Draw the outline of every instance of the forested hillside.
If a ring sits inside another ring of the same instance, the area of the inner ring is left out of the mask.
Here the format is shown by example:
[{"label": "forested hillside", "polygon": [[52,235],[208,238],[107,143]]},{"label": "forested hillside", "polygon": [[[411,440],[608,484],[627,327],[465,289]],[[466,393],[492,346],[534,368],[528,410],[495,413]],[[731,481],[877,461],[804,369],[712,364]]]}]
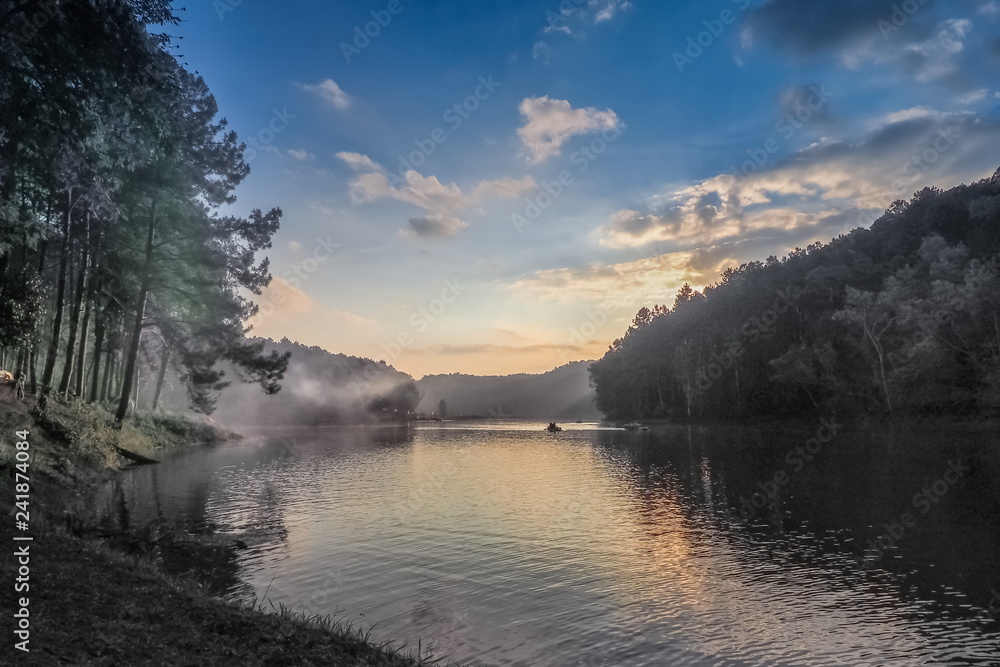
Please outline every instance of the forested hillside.
[{"label": "forested hillside", "polygon": [[[268,393],[276,393],[287,359],[280,354],[264,354],[261,344],[244,340],[244,322],[257,311],[249,299],[269,283],[268,261],[258,257],[278,228],[281,211],[252,211],[246,217],[222,216],[219,208],[235,203],[234,190],[249,173],[240,141],[217,116],[217,105],[203,80],[177,63],[169,36],[157,33],[180,22],[168,0],[106,0],[16,4],[0,14],[0,363],[27,376],[27,389],[43,400],[50,395],[112,401],[121,421],[135,395],[139,359],[148,357],[161,371],[171,365],[180,369],[189,404],[210,413],[217,393],[228,383],[217,364],[224,362]],[[160,371],[156,394],[164,380]]]},{"label": "forested hillside", "polygon": [[1000,251],[1000,170],[991,178],[945,191],[927,187],[907,202],[897,201],[868,229],[857,229],[828,243],[795,250],[782,259],[771,257],[725,270],[719,282],[698,293],[685,284],[671,304],[641,309],[629,329],[591,369],[601,410],[614,419],[665,417],[678,420],[787,416],[806,412],[995,415],[1000,407],[1000,287],[997,258]]},{"label": "forested hillside", "polygon": [[444,400],[446,416],[464,416],[506,415],[554,420],[599,418],[600,414],[594,403],[594,392],[590,386],[587,369],[590,362],[581,361],[570,363],[543,374],[519,374],[504,376],[475,376],[459,374],[425,376],[416,383],[421,396],[418,412],[425,414],[440,414],[440,402]]},{"label": "forested hillside", "polygon": [[263,353],[277,355],[291,355],[282,383],[282,392],[272,396],[265,395],[257,385],[245,384],[231,387],[221,394],[214,416],[229,427],[272,425],[305,426],[406,421],[417,406],[418,395],[413,379],[383,362],[331,353],[319,347],[310,347],[284,339],[278,342],[263,338],[252,342],[263,344]]}]

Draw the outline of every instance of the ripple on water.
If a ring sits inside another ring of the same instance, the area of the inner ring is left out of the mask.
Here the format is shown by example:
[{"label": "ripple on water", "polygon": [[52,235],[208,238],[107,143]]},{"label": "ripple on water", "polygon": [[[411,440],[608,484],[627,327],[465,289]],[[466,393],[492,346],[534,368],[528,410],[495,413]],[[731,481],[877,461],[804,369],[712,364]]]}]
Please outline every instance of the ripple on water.
[{"label": "ripple on water", "polygon": [[954,588],[931,589],[924,580],[930,568],[919,533],[870,567],[859,567],[857,546],[873,535],[863,528],[899,514],[897,507],[839,521],[822,514],[823,496],[800,503],[789,500],[783,510],[747,523],[738,516],[739,498],[762,477],[746,471],[736,452],[686,440],[684,435],[596,431],[592,425],[574,425],[562,434],[543,433],[541,424],[443,425],[384,440],[361,430],[328,430],[311,439],[299,434],[291,447],[261,446],[198,461],[209,476],[191,474],[201,489],[203,521],[234,531],[254,530],[264,537],[239,554],[242,576],[269,599],[309,614],[339,615],[373,629],[373,637],[429,646],[438,654],[480,665],[829,665],[1000,664],[1000,637],[983,619],[983,609]]}]

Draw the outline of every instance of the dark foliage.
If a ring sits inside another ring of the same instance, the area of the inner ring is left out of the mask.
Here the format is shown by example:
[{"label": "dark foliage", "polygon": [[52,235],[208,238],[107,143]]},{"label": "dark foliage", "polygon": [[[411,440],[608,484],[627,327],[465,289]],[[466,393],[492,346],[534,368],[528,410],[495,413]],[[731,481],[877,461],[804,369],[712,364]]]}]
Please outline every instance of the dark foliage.
[{"label": "dark foliage", "polygon": [[991,178],[945,191],[926,187],[908,202],[897,201],[869,229],[856,229],[830,242],[792,251],[780,260],[774,257],[731,268],[701,294],[684,285],[671,307],[642,308],[629,329],[590,370],[601,410],[612,419],[666,418],[680,420],[786,417],[810,411],[864,413],[995,414],[1000,405],[1000,295],[997,258],[1000,251],[1000,170]]}]

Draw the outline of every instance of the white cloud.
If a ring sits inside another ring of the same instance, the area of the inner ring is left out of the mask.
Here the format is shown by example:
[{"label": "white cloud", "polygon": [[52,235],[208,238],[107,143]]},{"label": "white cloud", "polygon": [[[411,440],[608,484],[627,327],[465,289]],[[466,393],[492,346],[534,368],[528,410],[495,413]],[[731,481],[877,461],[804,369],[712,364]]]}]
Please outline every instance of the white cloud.
[{"label": "white cloud", "polygon": [[716,280],[724,267],[739,264],[736,260],[711,248],[669,253],[653,257],[616,264],[594,264],[581,268],[561,268],[538,271],[513,283],[511,288],[527,299],[565,303],[583,302],[596,303],[606,302],[611,298],[615,303],[632,305],[660,303],[671,304],[677,290],[687,281],[697,289]]},{"label": "white cloud", "polygon": [[613,5],[610,5],[599,11],[595,18],[595,24],[600,23],[604,21],[609,20],[613,17],[615,9]]},{"label": "white cloud", "polygon": [[901,56],[904,66],[913,61],[912,69],[918,81],[924,83],[936,79],[944,78],[955,74],[959,68],[958,57],[964,49],[963,40],[972,28],[972,23],[966,19],[949,19],[941,24],[936,35],[930,39],[910,46]]},{"label": "white cloud", "polygon": [[943,3],[941,9],[954,17],[941,21],[939,12],[931,10],[924,0],[907,5],[864,1],[834,2],[827,0],[767,0],[748,7],[742,21],[743,51],[759,45],[766,45],[795,59],[835,57],[847,69],[869,69],[873,65],[887,65],[922,83],[943,82],[951,89],[970,86],[962,66],[966,40],[973,28],[972,20],[961,18],[960,11],[969,16],[977,3],[981,14],[992,15],[995,2]]},{"label": "white cloud", "polygon": [[302,89],[316,95],[321,99],[334,108],[340,110],[345,110],[352,104],[353,100],[348,94],[343,91],[337,83],[330,79],[326,79],[318,84],[311,85],[307,84],[296,84]]},{"label": "white cloud", "polygon": [[435,176],[425,177],[415,171],[408,171],[401,187],[391,185],[384,173],[361,173],[350,184],[352,199],[357,203],[367,203],[380,198],[391,198],[414,205],[429,211],[454,212],[462,208],[465,201],[461,189],[455,184],[444,185]]},{"label": "white cloud", "polygon": [[612,19],[619,11],[627,9],[631,7],[631,3],[627,0],[607,0],[595,16],[595,25]]},{"label": "white cloud", "polygon": [[964,40],[973,28],[972,23],[966,19],[949,19],[936,24],[931,30],[931,36],[921,41],[907,41],[903,35],[891,34],[883,40],[878,33],[845,49],[841,55],[842,64],[849,69],[859,69],[872,63],[893,65],[921,83],[945,80],[959,75],[961,68],[960,57],[964,49]]},{"label": "white cloud", "polygon": [[975,90],[959,97],[958,100],[960,104],[967,105],[974,104],[985,99],[988,93],[987,89],[984,88]]},{"label": "white cloud", "polygon": [[339,152],[334,155],[344,162],[355,171],[362,172],[384,172],[385,170],[366,155],[353,152]]},{"label": "white cloud", "polygon": [[670,241],[680,248],[744,238],[789,236],[797,230],[838,233],[846,227],[864,226],[873,221],[868,212],[883,210],[896,199],[906,199],[927,185],[946,187],[988,176],[995,168],[996,155],[1000,152],[1000,127],[997,122],[974,118],[966,113],[944,113],[914,108],[888,115],[860,143],[824,142],[760,169],[751,161],[745,175],[720,174],[686,186],[672,188],[650,200],[644,210],[624,209],[612,215],[599,231],[600,242],[611,247],[641,246],[658,241]]},{"label": "white cloud", "polygon": [[923,106],[914,107],[889,113],[876,120],[876,127],[879,128],[909,120],[921,118],[931,118],[942,117],[941,113]]},{"label": "white cloud", "polygon": [[547,24],[543,30],[545,34],[560,32],[570,35],[581,33],[590,22],[596,25],[609,21],[622,11],[632,7],[632,3],[628,0],[574,0],[570,3],[565,2],[561,4],[558,11],[550,10],[546,12]]},{"label": "white cloud", "polygon": [[444,184],[435,176],[424,176],[413,169],[408,171],[399,183],[390,183],[386,170],[367,156],[355,153],[338,153],[337,157],[359,172],[351,181],[349,186],[352,199],[357,204],[369,203],[382,198],[394,199],[423,209],[429,215],[410,218],[403,232],[410,236],[433,237],[453,236],[469,225],[457,217],[462,211],[479,210],[490,199],[515,197],[532,192],[538,187],[530,176],[519,179],[509,178],[479,182],[470,192],[464,192],[456,183]]},{"label": "white cloud", "polygon": [[616,113],[611,110],[599,111],[594,107],[573,109],[568,101],[551,99],[545,96],[536,98],[525,98],[520,105],[520,111],[526,122],[516,131],[532,163],[540,163],[551,157],[560,154],[562,145],[572,136],[605,130],[617,129],[620,125],[620,121]]},{"label": "white cloud", "polygon": [[299,161],[309,161],[315,159],[314,155],[306,150],[302,149],[289,149],[287,152],[291,157]]},{"label": "white cloud", "polygon": [[676,194],[669,207],[660,213],[647,213],[626,209],[613,214],[604,227],[601,242],[609,247],[629,247],[646,245],[660,241],[669,241],[678,246],[687,247],[754,237],[761,234],[771,235],[798,230],[821,227],[825,221],[838,215],[838,211],[829,208],[814,212],[801,211],[791,207],[776,206],[749,213],[738,203],[726,204],[718,207],[704,204],[705,195],[697,196],[696,192],[710,192],[712,187],[720,187],[723,183],[707,181]]}]

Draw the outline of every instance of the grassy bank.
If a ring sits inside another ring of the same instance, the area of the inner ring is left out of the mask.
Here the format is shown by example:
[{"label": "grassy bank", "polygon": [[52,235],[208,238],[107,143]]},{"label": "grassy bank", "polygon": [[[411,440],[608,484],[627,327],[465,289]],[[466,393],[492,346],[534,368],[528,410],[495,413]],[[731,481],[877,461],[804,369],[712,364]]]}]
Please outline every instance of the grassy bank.
[{"label": "grassy bank", "polygon": [[[0,426],[4,444],[0,453],[0,495],[7,510],[4,521],[5,547],[0,550],[0,572],[8,583],[18,576],[19,561],[10,545],[30,548],[28,591],[15,594],[29,599],[30,653],[15,650],[14,620],[5,612],[5,643],[0,654],[12,656],[11,664],[36,665],[76,664],[99,665],[331,665],[400,666],[424,664],[408,655],[370,643],[360,631],[317,617],[308,618],[263,604],[241,603],[210,596],[194,580],[169,577],[147,560],[118,551],[103,540],[76,536],[67,518],[77,513],[91,488],[119,472],[128,461],[119,456],[116,446],[154,459],[162,448],[231,439],[239,436],[208,423],[163,414],[137,414],[119,430],[111,429],[111,415],[99,407],[51,402],[44,415],[29,409],[35,401],[15,402],[0,393]],[[17,534],[34,537],[32,542],[13,542],[10,537],[15,521],[15,431],[29,429],[30,529]],[[14,594],[8,590],[4,598],[13,602]]]}]

